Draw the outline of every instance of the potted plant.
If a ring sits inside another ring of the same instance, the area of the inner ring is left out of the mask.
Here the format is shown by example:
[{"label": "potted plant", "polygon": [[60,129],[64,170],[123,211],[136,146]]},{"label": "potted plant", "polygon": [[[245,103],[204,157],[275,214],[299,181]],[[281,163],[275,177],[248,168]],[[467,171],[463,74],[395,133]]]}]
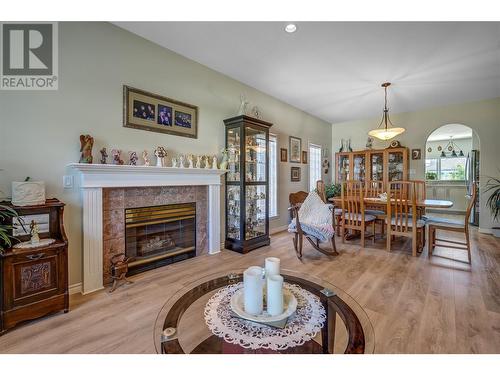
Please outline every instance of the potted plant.
[{"label": "potted plant", "polygon": [[10,234],[13,228],[13,226],[9,223],[11,218],[18,217],[18,215],[16,211],[10,207],[4,205],[0,205],[0,254],[4,252],[4,250],[12,246],[12,239],[16,239]]},{"label": "potted plant", "polygon": [[327,198],[337,197],[341,195],[341,184],[337,184],[333,183],[331,184],[327,184],[325,187],[325,193]]},{"label": "potted plant", "polygon": [[[487,203],[494,221],[498,221],[500,214],[500,178],[489,177],[486,185],[486,189],[483,191],[486,193],[490,192],[492,194],[488,198]],[[495,237],[500,237],[500,227],[492,227],[492,232]]]}]

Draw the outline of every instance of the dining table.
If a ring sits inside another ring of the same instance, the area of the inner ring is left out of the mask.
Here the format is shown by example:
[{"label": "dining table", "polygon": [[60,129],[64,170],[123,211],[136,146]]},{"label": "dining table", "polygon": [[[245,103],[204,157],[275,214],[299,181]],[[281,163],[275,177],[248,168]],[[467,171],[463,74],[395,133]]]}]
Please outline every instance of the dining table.
[{"label": "dining table", "polygon": [[[453,206],[453,202],[446,200],[427,199],[421,200],[416,202],[418,208],[426,209],[427,208],[438,209],[449,208]],[[365,197],[364,202],[366,205],[384,207],[387,205],[387,200],[375,197]],[[333,197],[328,199],[328,201],[333,203],[336,207],[340,207],[342,202],[341,197]]]}]

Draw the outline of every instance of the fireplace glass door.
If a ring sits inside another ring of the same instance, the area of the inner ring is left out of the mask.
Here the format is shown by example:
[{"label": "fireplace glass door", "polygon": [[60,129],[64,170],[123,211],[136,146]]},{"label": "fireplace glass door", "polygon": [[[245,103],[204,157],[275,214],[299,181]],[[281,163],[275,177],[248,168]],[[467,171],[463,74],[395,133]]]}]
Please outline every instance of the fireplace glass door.
[{"label": "fireplace glass door", "polygon": [[187,203],[137,208],[130,208],[125,210],[126,245],[126,256],[132,258],[129,264],[132,267],[140,267],[152,268],[196,255],[196,203]]}]

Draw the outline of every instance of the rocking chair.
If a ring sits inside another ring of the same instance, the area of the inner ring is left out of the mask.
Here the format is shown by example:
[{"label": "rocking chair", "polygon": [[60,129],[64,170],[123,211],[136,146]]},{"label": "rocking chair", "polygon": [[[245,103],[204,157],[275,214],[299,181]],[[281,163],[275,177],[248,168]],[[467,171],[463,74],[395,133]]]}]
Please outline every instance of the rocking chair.
[{"label": "rocking chair", "polygon": [[[302,256],[303,238],[305,237],[317,251],[329,256],[338,255],[335,242],[335,234],[331,238],[331,249],[324,249],[320,247],[320,239],[311,234],[306,232],[302,226],[299,219],[299,210],[302,204],[308,196],[308,192],[300,191],[299,192],[290,194],[289,199],[290,205],[289,209],[292,214],[292,219],[295,219],[296,228],[293,232],[294,236],[293,241],[295,251],[298,258],[301,260]],[[333,206],[331,204],[332,218],[334,220]]]}]

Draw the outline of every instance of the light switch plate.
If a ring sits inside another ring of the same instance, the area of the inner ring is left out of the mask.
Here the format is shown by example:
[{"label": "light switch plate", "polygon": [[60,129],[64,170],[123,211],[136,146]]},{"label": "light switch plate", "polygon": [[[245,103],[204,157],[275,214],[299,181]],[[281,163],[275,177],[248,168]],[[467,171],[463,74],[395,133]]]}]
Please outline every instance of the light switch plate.
[{"label": "light switch plate", "polygon": [[63,176],[63,187],[66,189],[72,189],[73,187],[73,176],[71,175],[67,175]]}]

